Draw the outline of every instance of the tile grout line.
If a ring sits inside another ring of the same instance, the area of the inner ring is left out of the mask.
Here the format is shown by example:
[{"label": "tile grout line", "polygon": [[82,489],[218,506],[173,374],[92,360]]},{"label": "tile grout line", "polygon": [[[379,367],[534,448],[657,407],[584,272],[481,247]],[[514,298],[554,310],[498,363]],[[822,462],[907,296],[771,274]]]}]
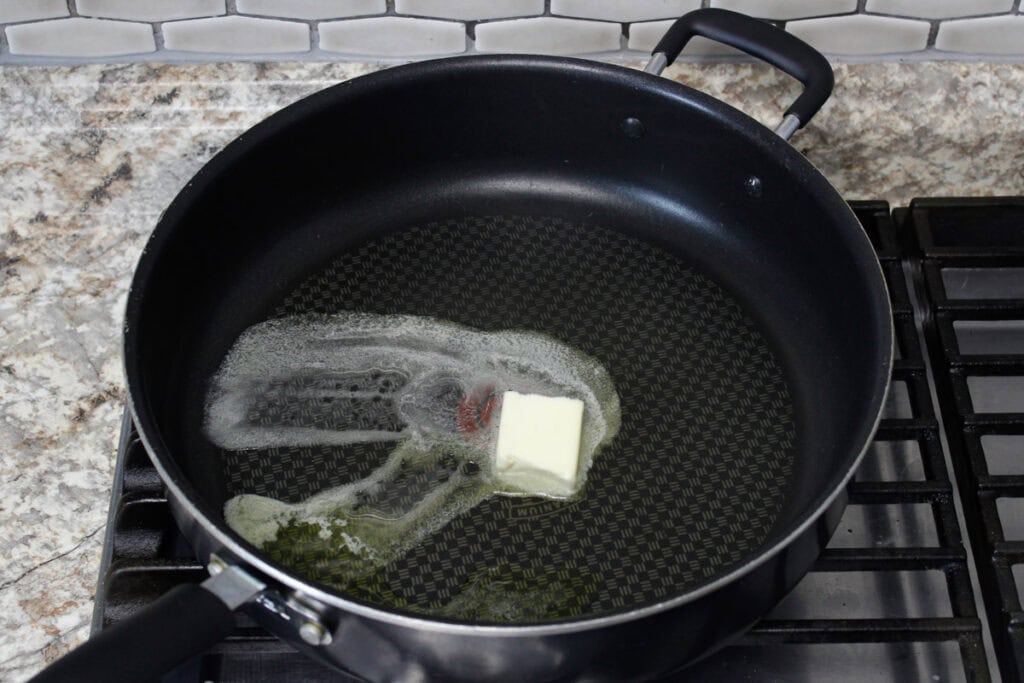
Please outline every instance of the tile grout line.
[{"label": "tile grout line", "polygon": [[163,22],[153,22],[152,26],[153,30],[153,35],[155,44],[155,48],[158,53],[165,50],[162,28]]},{"label": "tile grout line", "polygon": [[[409,56],[368,55],[357,53],[326,53],[320,50],[306,50],[299,52],[266,54],[258,53],[193,52],[169,49],[165,47],[162,51],[132,54],[89,57],[70,57],[0,53],[0,66],[34,66],[63,67],[94,64],[111,65],[148,64],[159,63],[196,65],[223,62],[256,62],[260,61],[325,63],[334,62],[396,64],[411,61]],[[951,62],[1007,64],[1024,64],[1024,54],[979,53],[973,52],[948,52],[931,47],[914,51],[860,54],[823,53],[833,62],[851,64],[880,63],[946,63]],[[580,58],[615,64],[643,61],[647,55],[646,50],[628,49],[575,54]],[[705,54],[681,56],[679,62],[710,65],[751,62],[749,57]],[[453,52],[435,56],[457,56],[463,52]]]}]

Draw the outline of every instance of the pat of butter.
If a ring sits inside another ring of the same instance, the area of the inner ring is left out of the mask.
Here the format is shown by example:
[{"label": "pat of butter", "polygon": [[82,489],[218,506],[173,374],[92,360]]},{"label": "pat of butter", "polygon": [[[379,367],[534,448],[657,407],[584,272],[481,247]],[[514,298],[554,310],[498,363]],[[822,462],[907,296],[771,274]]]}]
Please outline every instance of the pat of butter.
[{"label": "pat of butter", "polygon": [[584,405],[581,400],[565,397],[552,397],[508,391],[503,394],[495,461],[497,476],[503,481],[529,493],[560,498],[568,497],[576,491]]}]

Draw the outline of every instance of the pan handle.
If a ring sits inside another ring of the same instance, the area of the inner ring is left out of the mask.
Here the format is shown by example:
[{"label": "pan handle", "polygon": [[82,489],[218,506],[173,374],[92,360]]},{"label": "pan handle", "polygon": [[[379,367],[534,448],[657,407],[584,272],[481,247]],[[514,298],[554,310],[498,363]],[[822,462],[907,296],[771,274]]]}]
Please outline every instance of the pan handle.
[{"label": "pan handle", "polygon": [[66,683],[72,681],[103,681],[107,683],[129,683],[157,680],[164,674],[223,640],[234,628],[234,610],[263,591],[264,586],[237,568],[231,567],[199,584],[184,584],[171,589],[145,609],[105,629],[31,679],[30,683]]},{"label": "pan handle", "polygon": [[701,36],[731,46],[767,62],[804,83],[804,91],[786,111],[775,132],[786,140],[812,118],[829,98],[834,84],[833,71],[825,56],[795,36],[769,23],[727,10],[709,8],[689,12],[674,23],[655,47],[645,71],[657,75],[675,60],[692,37]]}]

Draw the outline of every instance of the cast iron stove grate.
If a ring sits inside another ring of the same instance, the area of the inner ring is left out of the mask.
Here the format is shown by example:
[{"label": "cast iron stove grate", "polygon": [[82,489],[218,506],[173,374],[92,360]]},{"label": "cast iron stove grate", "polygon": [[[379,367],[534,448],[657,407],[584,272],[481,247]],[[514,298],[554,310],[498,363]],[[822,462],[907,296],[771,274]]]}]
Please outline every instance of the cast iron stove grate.
[{"label": "cast iron stove grate", "polygon": [[925,327],[938,392],[943,396],[942,413],[983,594],[1000,668],[1008,681],[1024,679],[1024,451],[1024,198],[969,200],[918,200],[895,215],[920,263],[918,277],[929,312]]},{"label": "cast iron stove grate", "polygon": [[[865,462],[850,487],[851,502],[827,551],[803,581],[768,617],[737,642],[672,680],[870,681],[990,681],[992,672],[971,574],[971,560],[963,538],[926,365],[904,269],[910,258],[900,243],[886,202],[853,202],[853,208],[876,246],[892,294],[898,351],[893,387],[881,427]],[[178,583],[202,581],[206,573],[173,523],[160,481],[127,417],[119,449],[117,472],[94,616],[94,631],[127,616]],[[344,681],[353,679],[324,669],[261,629],[244,614],[239,614],[233,636],[164,679],[170,681]],[[1019,561],[1024,543],[1007,547]],[[1018,433],[1024,435],[1024,415],[1015,416]],[[1018,476],[1008,484],[1024,490],[1024,477]]]}]

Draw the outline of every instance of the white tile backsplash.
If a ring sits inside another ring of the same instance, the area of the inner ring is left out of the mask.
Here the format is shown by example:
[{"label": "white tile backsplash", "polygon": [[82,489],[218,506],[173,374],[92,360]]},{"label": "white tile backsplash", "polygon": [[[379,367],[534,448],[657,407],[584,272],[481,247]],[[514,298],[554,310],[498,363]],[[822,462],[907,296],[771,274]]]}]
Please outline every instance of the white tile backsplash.
[{"label": "white tile backsplash", "polygon": [[876,12],[888,14],[934,19],[968,16],[999,12],[1006,12],[1010,10],[1013,4],[1013,0],[867,0],[866,7],[867,12]]},{"label": "white tile backsplash", "polygon": [[245,54],[269,54],[303,52],[310,49],[310,28],[304,23],[234,16],[163,23],[164,46],[169,50],[194,51],[212,53]]},{"label": "white tile backsplash", "polygon": [[824,53],[848,55],[872,55],[920,51],[926,48],[930,27],[927,22],[876,16],[851,15],[847,16],[796,21],[787,23],[786,29]]},{"label": "white tile backsplash", "polygon": [[635,22],[660,19],[677,19],[685,13],[701,6],[701,0],[633,0],[627,3],[620,0],[551,0],[551,13],[555,15],[563,15],[588,19],[623,22]]},{"label": "white tile backsplash", "polygon": [[[665,20],[663,21],[649,22],[632,24],[629,32],[628,48],[632,50],[638,50],[649,53],[653,51],[655,46],[675,20]],[[735,56],[742,55],[742,52],[726,45],[697,36],[690,40],[681,54],[689,57],[710,56]]]},{"label": "white tile backsplash", "polygon": [[68,16],[69,12],[66,0],[0,0],[0,23],[10,23]]},{"label": "white tile backsplash", "polygon": [[544,12],[544,0],[396,0],[396,11],[400,14],[467,20],[480,20],[538,15]]},{"label": "white tile backsplash", "polygon": [[786,20],[854,12],[857,7],[857,0],[711,0],[711,6],[743,13],[760,18],[779,20]]},{"label": "white tile backsplash", "polygon": [[163,0],[76,0],[77,13],[81,16],[146,21],[159,21],[221,15],[226,12],[226,0],[177,0],[170,2]]},{"label": "white tile backsplash", "polygon": [[530,53],[564,55],[616,51],[620,48],[621,30],[619,24],[581,20],[545,17],[541,18],[501,21],[479,24],[476,28],[476,48],[482,52]]},{"label": "white tile backsplash", "polygon": [[464,24],[456,22],[400,17],[382,17],[376,18],[321,23],[319,27],[320,48],[328,51],[356,55],[381,56],[422,57],[455,54],[466,51],[466,37]]},{"label": "white tile backsplash", "polygon": [[[730,9],[775,22],[828,53],[833,60],[911,56],[915,59],[959,59],[965,56],[1003,60],[1024,58],[1024,0],[0,0],[0,64],[35,63],[40,56],[63,63],[103,57],[111,61],[160,60],[216,61],[239,53],[251,58],[356,61],[369,57],[413,59],[471,51],[587,55],[605,59],[638,59],[638,52],[649,52],[675,18],[701,6]],[[696,59],[741,55],[737,50],[696,37],[683,53]],[[83,20],[128,22],[125,26],[79,23]]]},{"label": "white tile backsplash", "polygon": [[236,8],[239,13],[274,17],[312,20],[321,19],[332,19],[365,15],[383,14],[386,9],[386,0],[236,0]]},{"label": "white tile backsplash", "polygon": [[153,52],[156,48],[152,25],[147,24],[84,18],[67,18],[38,23],[10,26],[6,30],[9,49],[12,54],[39,56],[83,57],[88,58]]},{"label": "white tile backsplash", "polygon": [[1024,53],[1024,15],[1012,17],[991,17],[944,22],[940,27],[936,41],[936,48],[947,51],[966,53],[977,53],[997,55],[1018,55]]},{"label": "white tile backsplash", "polygon": [[637,50],[645,52],[650,52],[672,24],[673,20],[656,21],[630,24],[627,46],[630,50]]}]

